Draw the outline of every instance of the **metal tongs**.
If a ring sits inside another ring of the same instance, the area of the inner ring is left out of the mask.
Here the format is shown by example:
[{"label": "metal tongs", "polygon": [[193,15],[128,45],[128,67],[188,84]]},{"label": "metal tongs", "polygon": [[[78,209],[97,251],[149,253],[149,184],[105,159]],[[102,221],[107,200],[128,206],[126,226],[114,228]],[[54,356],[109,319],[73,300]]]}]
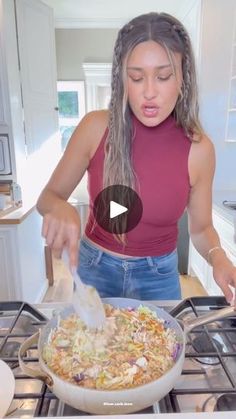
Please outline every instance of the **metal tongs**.
[{"label": "metal tongs", "polygon": [[[92,286],[84,284],[81,280],[77,272],[75,266],[73,269],[69,268],[73,278],[75,286],[73,297],[73,305],[76,312],[80,318],[86,325],[88,328],[95,329],[102,329],[106,319],[104,306],[102,301],[96,289]],[[67,254],[65,258],[65,252],[63,252],[63,259],[66,260],[68,266],[69,266]]]}]

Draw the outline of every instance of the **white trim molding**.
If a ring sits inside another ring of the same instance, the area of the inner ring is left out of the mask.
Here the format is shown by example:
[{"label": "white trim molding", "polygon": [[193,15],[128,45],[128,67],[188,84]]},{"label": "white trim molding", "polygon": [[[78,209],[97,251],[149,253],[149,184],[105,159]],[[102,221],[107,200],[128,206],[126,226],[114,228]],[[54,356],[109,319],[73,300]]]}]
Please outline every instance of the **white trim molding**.
[{"label": "white trim molding", "polygon": [[128,22],[132,17],[130,17],[130,19],[114,18],[79,18],[73,18],[69,17],[71,18],[55,18],[54,20],[54,24],[55,28],[60,29],[79,29],[83,28],[94,29],[100,29],[109,28],[113,29],[117,28],[118,29]]},{"label": "white trim molding", "polygon": [[111,82],[111,75],[112,63],[83,63],[83,67],[85,76],[86,90],[86,95],[87,111],[91,111],[103,107],[100,99],[102,91],[106,96],[110,90]]}]

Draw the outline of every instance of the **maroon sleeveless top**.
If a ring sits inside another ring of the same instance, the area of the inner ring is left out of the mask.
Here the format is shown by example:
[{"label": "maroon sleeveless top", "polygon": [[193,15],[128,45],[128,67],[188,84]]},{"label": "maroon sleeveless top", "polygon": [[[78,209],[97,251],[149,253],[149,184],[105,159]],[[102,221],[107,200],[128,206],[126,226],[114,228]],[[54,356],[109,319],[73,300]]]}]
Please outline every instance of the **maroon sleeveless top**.
[{"label": "maroon sleeveless top", "polygon": [[182,128],[176,126],[176,120],[171,116],[155,127],[146,127],[133,116],[133,126],[135,134],[132,149],[132,161],[139,183],[138,194],[142,201],[143,207],[142,217],[138,225],[132,230],[126,234],[127,245],[119,244],[111,233],[105,232],[94,220],[92,208],[95,198],[103,188],[102,175],[103,177],[104,151],[105,141],[108,131],[106,131],[88,167],[88,189],[90,197],[90,212],[85,231],[86,236],[99,245],[111,251],[131,256],[143,257],[148,256],[159,256],[173,251],[176,247],[178,230],[177,223],[183,212],[188,202],[190,187],[188,168],[188,158],[191,142],[184,132]]}]

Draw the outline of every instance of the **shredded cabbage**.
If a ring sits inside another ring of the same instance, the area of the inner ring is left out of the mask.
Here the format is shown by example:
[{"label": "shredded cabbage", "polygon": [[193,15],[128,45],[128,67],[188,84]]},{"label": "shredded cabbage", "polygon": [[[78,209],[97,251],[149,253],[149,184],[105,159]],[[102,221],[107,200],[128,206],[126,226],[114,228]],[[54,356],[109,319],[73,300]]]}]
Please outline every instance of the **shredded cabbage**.
[{"label": "shredded cabbage", "polygon": [[156,313],[142,304],[136,309],[119,309],[105,303],[106,321],[103,330],[92,331],[87,328],[80,318],[76,314],[72,314],[68,318],[59,320],[57,327],[50,332],[48,340],[43,349],[43,359],[51,370],[63,379],[82,387],[109,390],[135,387],[157,379],[169,370],[174,364],[180,344],[177,340],[174,330],[168,328],[162,319],[158,319]]}]

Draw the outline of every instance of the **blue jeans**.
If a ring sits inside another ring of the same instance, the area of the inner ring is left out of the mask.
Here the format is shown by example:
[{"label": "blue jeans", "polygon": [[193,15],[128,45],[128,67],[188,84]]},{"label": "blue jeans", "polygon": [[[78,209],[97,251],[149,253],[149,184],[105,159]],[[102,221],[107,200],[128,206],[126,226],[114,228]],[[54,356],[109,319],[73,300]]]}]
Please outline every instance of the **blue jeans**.
[{"label": "blue jeans", "polygon": [[101,297],[118,297],[135,298],[141,300],[160,300],[181,299],[181,292],[179,280],[177,250],[165,255],[154,257],[122,258],[114,256],[101,250],[83,238],[80,244],[78,273],[82,281],[87,284],[94,286],[98,291]]}]

